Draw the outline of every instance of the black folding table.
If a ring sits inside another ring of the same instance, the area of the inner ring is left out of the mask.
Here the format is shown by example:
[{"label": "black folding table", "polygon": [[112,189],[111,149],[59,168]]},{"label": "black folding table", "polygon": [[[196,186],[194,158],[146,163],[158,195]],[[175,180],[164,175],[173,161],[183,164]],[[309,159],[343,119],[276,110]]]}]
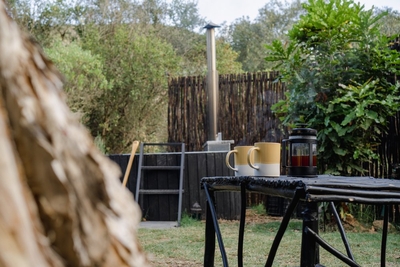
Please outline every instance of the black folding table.
[{"label": "black folding table", "polygon": [[[319,245],[323,248],[349,266],[360,266],[355,260],[343,227],[333,203],[338,202],[346,202],[384,205],[384,219],[381,248],[381,267],[385,266],[386,246],[388,223],[388,212],[390,204],[400,204],[400,180],[384,179],[378,179],[370,177],[352,177],[321,175],[315,178],[307,178],[282,176],[278,178],[268,177],[241,177],[233,176],[205,177],[201,179],[202,188],[205,192],[207,201],[204,265],[206,267],[214,266],[215,246],[215,238],[217,237],[224,267],[229,265],[217,219],[214,192],[221,191],[241,191],[241,213],[239,231],[238,254],[238,266],[243,267],[243,248],[246,202],[246,192],[256,192],[291,199],[290,203],[280,225],[265,263],[266,267],[272,266],[278,247],[287,227],[293,212],[300,201],[304,201],[302,213],[303,220],[300,262],[300,267],[310,267],[319,266]],[[318,202],[329,202],[337,222],[339,231],[346,249],[346,255],[333,247],[318,235]]]}]

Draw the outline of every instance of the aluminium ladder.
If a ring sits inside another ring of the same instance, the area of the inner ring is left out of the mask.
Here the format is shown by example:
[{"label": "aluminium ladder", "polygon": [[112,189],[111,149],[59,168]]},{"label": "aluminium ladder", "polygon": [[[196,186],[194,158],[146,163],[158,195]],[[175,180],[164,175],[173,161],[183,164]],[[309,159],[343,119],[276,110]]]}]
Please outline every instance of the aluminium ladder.
[{"label": "aluminium ladder", "polygon": [[[177,226],[180,226],[182,209],[182,195],[184,191],[183,188],[183,175],[184,171],[185,149],[185,143],[140,143],[140,149],[139,164],[138,168],[136,189],[135,198],[136,202],[139,203],[139,195],[144,194],[162,195],[178,194],[178,211]],[[144,166],[144,146],[181,146],[180,159],[180,166]],[[142,189],[142,177],[146,178],[145,177],[144,172],[148,170],[153,171],[175,171],[179,170],[179,188],[175,189]]]}]

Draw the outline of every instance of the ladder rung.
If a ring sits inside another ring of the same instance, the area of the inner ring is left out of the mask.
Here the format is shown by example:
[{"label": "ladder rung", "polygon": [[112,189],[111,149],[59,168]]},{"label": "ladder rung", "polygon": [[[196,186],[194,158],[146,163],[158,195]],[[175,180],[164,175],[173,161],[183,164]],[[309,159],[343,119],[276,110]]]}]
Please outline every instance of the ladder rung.
[{"label": "ladder rung", "polygon": [[[179,194],[179,189],[143,189],[139,190],[139,193],[144,194]],[[185,190],[182,190],[182,194],[184,191]]]},{"label": "ladder rung", "polygon": [[142,166],[141,169],[144,170],[179,170],[182,168],[179,166]]}]

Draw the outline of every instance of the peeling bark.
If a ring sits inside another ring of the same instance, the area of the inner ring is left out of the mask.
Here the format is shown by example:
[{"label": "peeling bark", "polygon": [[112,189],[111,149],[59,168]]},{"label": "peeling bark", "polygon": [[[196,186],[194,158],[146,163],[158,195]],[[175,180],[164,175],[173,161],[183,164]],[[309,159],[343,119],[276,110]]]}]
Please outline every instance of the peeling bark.
[{"label": "peeling bark", "polygon": [[6,13],[4,2],[0,0],[0,193],[0,266],[50,266],[54,267],[63,266],[148,266],[148,262],[136,237],[137,227],[141,216],[139,207],[133,200],[133,196],[119,182],[120,172],[118,166],[102,155],[94,145],[90,134],[67,107],[62,86],[62,78],[51,62],[46,58],[38,45],[19,30],[17,26]]}]

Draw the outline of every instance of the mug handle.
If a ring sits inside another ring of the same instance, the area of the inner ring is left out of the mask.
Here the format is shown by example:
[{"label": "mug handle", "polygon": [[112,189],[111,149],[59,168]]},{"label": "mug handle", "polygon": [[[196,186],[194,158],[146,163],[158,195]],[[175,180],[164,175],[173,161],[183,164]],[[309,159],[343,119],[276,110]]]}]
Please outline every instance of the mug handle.
[{"label": "mug handle", "polygon": [[249,149],[247,156],[247,161],[249,166],[254,169],[258,170],[259,168],[259,166],[255,166],[251,161],[250,159],[251,157],[252,152],[255,150],[260,150],[260,148],[258,147],[253,147]]},{"label": "mug handle", "polygon": [[225,160],[227,167],[236,172],[238,171],[238,168],[234,168],[230,165],[229,160],[230,155],[233,153],[237,153],[238,151],[236,150],[232,150],[228,152],[226,156]]}]

